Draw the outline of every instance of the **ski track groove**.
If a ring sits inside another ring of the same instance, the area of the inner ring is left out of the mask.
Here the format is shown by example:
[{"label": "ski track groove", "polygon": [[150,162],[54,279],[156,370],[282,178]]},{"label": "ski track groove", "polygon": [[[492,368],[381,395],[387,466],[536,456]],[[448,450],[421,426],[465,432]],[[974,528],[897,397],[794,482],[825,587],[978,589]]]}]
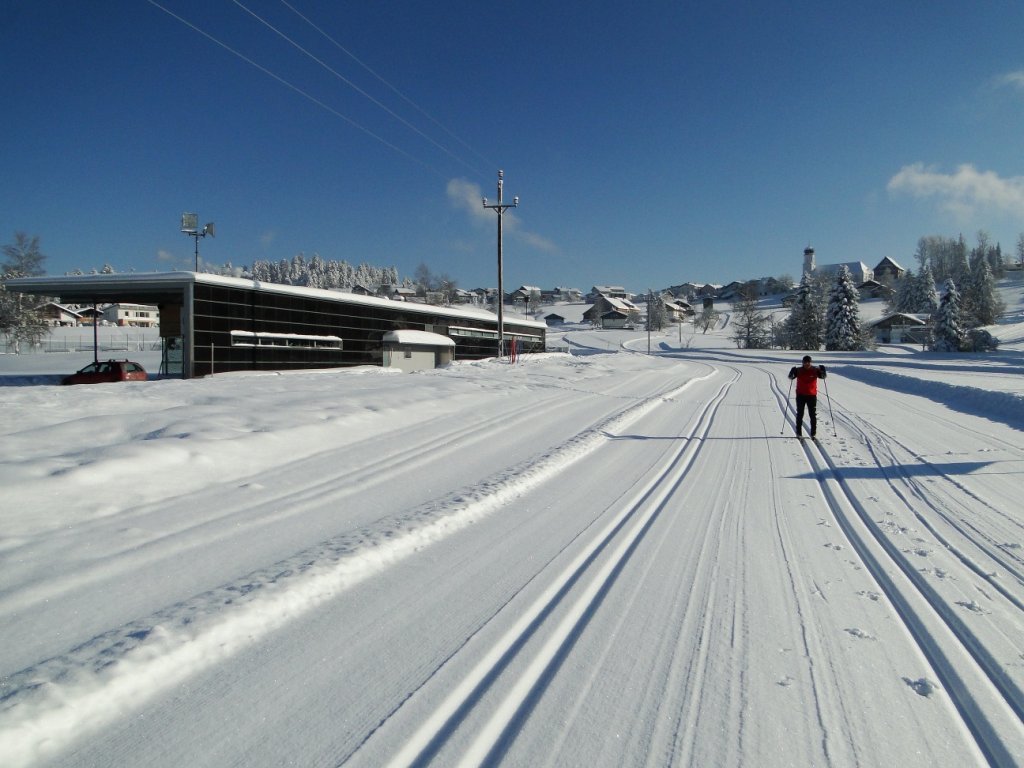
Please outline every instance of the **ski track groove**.
[{"label": "ski track groove", "polygon": [[[999,766],[1018,766],[1019,762],[1011,744],[1024,744],[1024,698],[1016,685],[1001,673],[1000,666],[973,638],[967,628],[875,525],[863,505],[850,490],[842,474],[821,443],[811,441],[801,444],[807,462],[817,478],[826,504],[861,562],[887,597],[910,635],[942,685],[966,730],[989,764]],[[777,383],[774,387],[781,406],[788,408],[788,399]],[[990,694],[985,698],[996,699],[995,705],[979,702],[978,691]],[[892,575],[887,569],[887,565],[895,567]]]},{"label": "ski track groove", "polygon": [[[542,692],[595,612],[645,533],[688,472],[695,456],[699,453],[715,412],[738,377],[734,374],[702,408],[682,447],[675,451],[662,469],[616,514],[602,530],[521,614],[508,631],[485,651],[480,660],[390,759],[388,766],[423,766],[438,754],[513,659],[575,586],[590,578],[572,604],[566,607],[553,634],[526,661],[527,669],[511,688],[458,762],[462,766],[488,764],[514,737],[515,727],[529,717]],[[595,574],[589,574],[601,554],[612,550]]]},{"label": "ski track groove", "polygon": [[[806,586],[808,579],[803,576],[802,569],[798,559],[791,555],[794,550],[791,540],[788,521],[785,515],[778,513],[786,507],[779,496],[779,487],[773,484],[772,489],[775,528],[782,552],[791,593],[794,599],[802,646],[802,655],[807,664],[817,726],[821,734],[821,747],[826,765],[833,765],[834,761],[830,747],[829,733],[824,714],[822,696],[830,689],[823,687],[819,679],[821,675],[816,659],[825,657],[817,643],[811,640],[807,607],[814,601]],[[777,382],[770,372],[765,371],[769,378],[772,388],[778,393]],[[773,465],[771,476],[778,477]],[[773,454],[769,451],[768,456],[771,462]],[[788,410],[788,399],[785,404]]]},{"label": "ski track groove", "polygon": [[[943,471],[941,464],[935,464],[919,458],[906,445],[881,432],[868,422],[858,417],[844,417],[843,421],[854,431],[862,436],[870,453],[884,474],[889,485],[911,512],[945,548],[953,554],[968,568],[998,591],[1020,610],[1024,610],[1024,602],[1012,594],[944,535],[910,503],[905,494],[893,481],[890,471],[895,472],[914,493],[922,504],[926,505],[960,535],[1006,571],[1024,587],[1024,558],[1006,550],[986,531],[971,523],[967,517],[943,508],[932,499],[932,494],[922,492],[920,482],[908,473],[893,455],[890,444],[897,445],[911,456],[932,468],[938,476],[1008,523],[1019,528],[1024,528],[1024,523],[985,500]],[[891,461],[887,466],[878,460],[879,451],[884,446]],[[964,507],[965,512],[973,515],[973,510]],[[982,546],[979,537],[989,545]]]},{"label": "ski track groove", "polygon": [[[557,476],[560,471],[606,443],[606,430],[624,427],[691,386],[713,377],[714,372],[659,387],[656,392],[624,398],[629,401],[529,462],[529,472],[513,467],[476,487],[476,496],[465,488],[449,507],[445,502],[422,522],[377,541],[357,541],[354,549],[338,548],[332,540],[238,580],[96,637],[60,656],[46,660],[8,676],[0,705],[0,744],[5,745],[4,768],[33,765],[41,756],[53,758],[73,742],[104,727],[117,710],[121,715],[135,710],[189,678],[224,661],[273,632],[278,631],[335,595],[384,571],[428,545],[505,506],[526,491]],[[223,603],[214,617],[203,620],[201,609],[212,603]],[[274,590],[259,589],[273,584]]]},{"label": "ski track groove", "polygon": [[[319,482],[306,484],[296,491],[286,482],[276,482],[263,470],[256,475],[233,478],[226,484],[244,486],[258,481],[264,490],[256,504],[224,509],[214,516],[205,516],[201,521],[174,529],[157,539],[132,545],[131,550],[111,551],[102,562],[83,566],[74,572],[75,585],[79,587],[105,580],[133,567],[136,561],[148,562],[157,557],[160,549],[169,546],[178,554],[181,550],[180,536],[201,534],[200,545],[207,546],[237,535],[232,527],[217,530],[217,526],[234,515],[245,514],[247,526],[251,528],[271,525],[304,513],[313,505],[320,507],[363,493],[373,486],[387,481],[386,468],[402,464],[413,468],[437,461],[439,457],[465,447],[456,444],[467,440],[482,441],[492,439],[495,426],[525,416],[533,418],[564,407],[564,397],[557,393],[541,402],[534,401],[441,434],[429,431],[438,426],[452,423],[449,415],[436,416],[418,425],[416,429],[427,429],[426,437],[412,445],[378,460],[362,462],[356,470],[331,473]],[[20,605],[19,610],[46,603],[63,584],[47,583],[20,590],[16,596],[6,595],[0,588],[0,608],[16,597]],[[211,490],[207,488],[138,507],[138,511],[119,516],[119,526],[134,522],[164,508],[180,507],[187,499],[200,499]],[[342,450],[353,450],[353,444],[318,452],[283,464],[273,473],[286,478],[294,474],[297,468],[313,462],[323,461],[326,455]],[[571,391],[605,398],[611,394],[581,390]],[[254,510],[271,509],[274,513],[267,515],[253,515]],[[662,395],[663,389],[646,395],[648,399]],[[106,525],[105,519],[96,519],[94,525]],[[354,445],[371,442],[375,438],[367,438]],[[118,568],[116,558],[122,555],[123,559]]]}]

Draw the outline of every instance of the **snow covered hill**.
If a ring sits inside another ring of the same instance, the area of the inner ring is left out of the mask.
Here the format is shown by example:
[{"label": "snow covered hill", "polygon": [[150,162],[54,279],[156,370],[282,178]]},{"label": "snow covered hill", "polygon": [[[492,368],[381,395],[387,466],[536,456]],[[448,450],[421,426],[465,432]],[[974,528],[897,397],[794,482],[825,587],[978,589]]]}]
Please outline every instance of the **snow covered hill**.
[{"label": "snow covered hill", "polygon": [[[993,355],[934,355],[898,347],[870,353],[818,353],[830,372],[819,405],[819,443],[795,441],[787,373],[795,354],[735,350],[725,329],[704,335],[674,328],[648,341],[644,333],[574,329],[564,332],[574,353],[530,356],[513,365],[488,360],[410,376],[371,368],[76,387],[0,387],[0,762],[9,766],[546,765],[1021,765],[1024,752],[1024,346],[1019,286],[1009,285],[1003,348]],[[17,360],[2,359],[0,373],[12,376]]]}]

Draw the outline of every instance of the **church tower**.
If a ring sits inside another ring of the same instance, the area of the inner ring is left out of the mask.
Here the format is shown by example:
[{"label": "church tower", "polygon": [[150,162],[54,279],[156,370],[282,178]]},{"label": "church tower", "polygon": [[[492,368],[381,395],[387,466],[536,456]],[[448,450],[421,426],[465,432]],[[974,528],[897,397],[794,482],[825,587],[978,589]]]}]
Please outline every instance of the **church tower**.
[{"label": "church tower", "polygon": [[815,259],[815,250],[809,246],[804,249],[803,274],[813,274],[816,268]]}]

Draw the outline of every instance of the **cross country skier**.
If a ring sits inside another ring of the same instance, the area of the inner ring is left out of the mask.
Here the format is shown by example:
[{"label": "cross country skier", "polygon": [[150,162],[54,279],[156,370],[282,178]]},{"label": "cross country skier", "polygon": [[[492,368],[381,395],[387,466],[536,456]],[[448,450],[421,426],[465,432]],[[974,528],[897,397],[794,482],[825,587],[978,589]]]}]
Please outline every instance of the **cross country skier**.
[{"label": "cross country skier", "polygon": [[806,354],[802,360],[802,366],[792,368],[787,376],[791,380],[796,380],[796,400],[797,410],[796,433],[797,438],[802,437],[803,416],[806,407],[810,422],[810,435],[812,439],[816,439],[816,410],[817,380],[826,378],[826,370],[824,365],[816,366],[812,365],[812,357]]}]

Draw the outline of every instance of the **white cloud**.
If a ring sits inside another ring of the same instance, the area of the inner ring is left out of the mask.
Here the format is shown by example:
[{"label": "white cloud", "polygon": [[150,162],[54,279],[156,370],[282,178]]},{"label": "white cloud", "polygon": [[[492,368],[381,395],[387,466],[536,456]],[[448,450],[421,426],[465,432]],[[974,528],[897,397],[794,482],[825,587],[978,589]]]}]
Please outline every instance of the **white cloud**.
[{"label": "white cloud", "polygon": [[959,165],[954,173],[948,174],[938,172],[934,167],[918,163],[904,167],[889,180],[887,187],[890,193],[905,193],[918,198],[937,198],[941,209],[954,215],[960,220],[969,220],[981,211],[987,214],[1008,214],[1024,218],[1024,177],[1003,178],[991,171],[980,171],[971,164]]},{"label": "white cloud", "polygon": [[1012,87],[1024,92],[1024,70],[1012,71],[996,77],[995,82],[997,87]]},{"label": "white cloud", "polygon": [[479,185],[463,179],[453,179],[448,182],[447,189],[448,198],[456,208],[470,214],[472,218],[480,220],[489,219],[494,216],[494,212],[483,208],[482,203],[483,196]]},{"label": "white cloud", "polygon": [[[484,196],[479,185],[463,179],[453,179],[448,182],[447,193],[449,199],[455,207],[468,213],[474,220],[492,222],[496,214],[493,210],[484,208],[482,203]],[[503,233],[517,239],[537,249],[550,253],[558,252],[558,248],[550,239],[524,229],[521,222],[512,211],[508,210],[504,213],[503,224]],[[496,197],[487,199],[489,204],[496,204]],[[506,203],[510,201],[502,199]]]},{"label": "white cloud", "polygon": [[162,249],[158,249],[156,257],[158,261],[163,262],[171,262],[175,261],[177,257],[169,251]]}]

